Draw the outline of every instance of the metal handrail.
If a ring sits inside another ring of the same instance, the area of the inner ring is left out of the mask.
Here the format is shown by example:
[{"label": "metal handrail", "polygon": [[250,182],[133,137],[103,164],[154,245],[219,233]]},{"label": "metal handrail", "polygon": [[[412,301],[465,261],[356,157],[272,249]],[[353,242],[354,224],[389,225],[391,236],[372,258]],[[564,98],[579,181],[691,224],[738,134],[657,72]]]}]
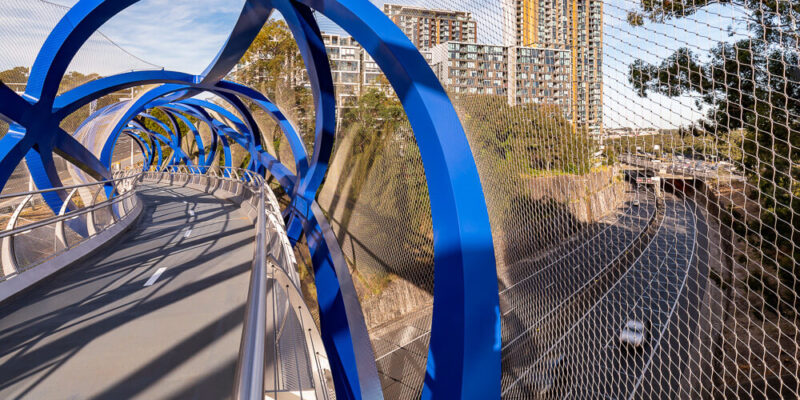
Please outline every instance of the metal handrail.
[{"label": "metal handrail", "polygon": [[99,185],[104,185],[134,178],[142,174],[136,174],[134,175],[130,175],[110,180],[87,183],[60,187],[56,188],[52,188],[33,191],[22,192],[0,195],[0,200],[31,195],[46,193],[57,191],[68,190]]},{"label": "metal handrail", "polygon": [[262,185],[259,190],[259,198],[258,215],[256,225],[256,243],[249,288],[245,318],[236,373],[234,393],[234,399],[245,399],[252,400],[264,398],[264,373],[266,358],[266,325],[267,305],[266,232],[266,212],[264,198],[264,189]]},{"label": "metal handrail", "polygon": [[134,191],[128,191],[121,195],[97,204],[82,208],[66,213],[28,224],[21,227],[8,230],[0,231],[0,239],[30,230],[53,224],[62,221],[74,219],[78,216],[101,209],[122,201],[133,195]]},{"label": "metal handrail", "polygon": [[[125,210],[124,203],[121,208],[117,205],[134,195],[135,184],[140,178],[142,174],[130,174],[112,180],[104,181],[4,195],[0,199],[16,198],[24,196],[9,220],[5,229],[0,232],[0,263],[2,267],[2,281],[14,276],[58,254],[68,251],[71,247],[66,239],[65,222],[86,215],[86,235],[80,234],[87,238],[99,233],[95,224],[94,215],[96,211],[108,208],[111,215],[112,221],[105,229],[119,221],[129,210]],[[62,247],[59,251],[29,265],[20,266],[14,243],[16,237],[36,229],[54,225],[55,239]],[[57,214],[51,217],[30,223],[20,227],[16,226],[24,209],[36,195],[62,190],[69,192]],[[68,206],[79,188],[94,187],[99,187],[92,197],[89,205],[68,212]],[[106,184],[113,184],[114,190],[118,195],[99,202],[99,193]]]},{"label": "metal handrail", "polygon": [[[244,201],[257,210],[255,221],[256,239],[244,321],[233,391],[233,398],[238,399],[262,400],[266,392],[264,377],[266,368],[268,292],[270,279],[287,290],[287,298],[302,327],[310,365],[314,370],[311,377],[318,399],[328,399],[329,395],[323,370],[330,369],[324,353],[324,347],[312,317],[304,301],[297,277],[293,274],[294,254],[282,224],[278,202],[264,177],[252,171],[240,168],[216,166],[205,168],[205,172],[186,167],[153,168],[149,173],[177,177],[180,182],[185,181],[180,175],[187,176],[186,182],[191,184],[191,175],[215,180],[233,182],[251,192],[254,196]],[[162,179],[157,176],[145,175],[149,179]],[[269,392],[282,392],[276,387]],[[232,186],[224,191],[238,190]]]}]

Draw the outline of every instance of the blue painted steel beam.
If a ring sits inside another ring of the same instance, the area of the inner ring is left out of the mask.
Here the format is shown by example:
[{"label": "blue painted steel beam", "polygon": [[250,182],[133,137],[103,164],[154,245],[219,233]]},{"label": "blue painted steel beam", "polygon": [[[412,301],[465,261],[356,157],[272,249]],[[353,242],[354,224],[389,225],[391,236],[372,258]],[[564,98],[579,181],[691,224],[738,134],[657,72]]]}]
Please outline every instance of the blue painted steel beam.
[{"label": "blue painted steel beam", "polygon": [[[430,193],[434,230],[435,274],[434,313],[429,356],[423,397],[499,398],[499,310],[491,233],[479,179],[462,127],[443,89],[419,53],[397,27],[367,0],[248,0],[234,31],[218,57],[200,78],[166,91],[162,85],[163,95],[133,101],[121,115],[121,129],[144,109],[186,97],[200,90],[210,90],[244,53],[272,6],[282,11],[298,41],[313,84],[320,88],[315,95],[318,117],[313,158],[306,168],[297,168],[300,183],[295,191],[293,215],[301,216],[306,234],[324,233],[324,220],[313,211],[313,195],[327,168],[334,125],[326,125],[331,95],[324,88],[329,72],[322,62],[324,51],[311,10],[315,9],[340,25],[362,44],[385,73],[401,99],[419,144]],[[4,184],[13,169],[29,151],[40,152],[41,168],[34,168],[37,182],[55,183],[48,164],[56,138],[52,135],[71,104],[78,104],[99,93],[79,93],[63,105],[55,104],[59,83],[76,52],[97,28],[137,0],[81,0],[60,21],[48,37],[34,64],[23,101],[0,88],[0,99],[8,97],[9,101],[0,102],[2,118],[15,122],[6,136],[0,140],[0,186]],[[323,336],[347,330],[349,337],[326,337],[326,349],[339,360],[333,364],[338,393],[344,398],[378,398],[380,391],[357,297],[347,284],[349,274],[336,254],[338,243],[313,238],[315,266],[328,280],[321,278],[325,300],[342,298],[341,306],[324,307],[329,327],[323,327]],[[257,148],[253,151],[262,161],[276,163]],[[301,166],[304,153],[296,152],[296,163]],[[104,147],[100,162],[110,156]],[[224,134],[219,136],[227,150],[227,140]],[[115,142],[121,131],[115,130],[112,135]],[[160,149],[159,139],[152,144]]]},{"label": "blue painted steel beam", "polygon": [[221,81],[215,86],[219,89],[226,92],[240,95],[251,100],[277,122],[285,136],[295,159],[296,171],[298,171],[298,175],[305,175],[308,168],[308,158],[306,150],[301,138],[289,121],[276,105],[270,101],[262,94],[251,88],[237,83],[226,81]]},{"label": "blue painted steel beam", "polygon": [[159,107],[176,112],[183,113],[197,118],[208,126],[211,137],[211,141],[210,148],[207,148],[206,154],[202,161],[202,166],[209,167],[213,164],[219,148],[219,132],[217,132],[213,122],[212,123],[213,118],[203,109],[174,103],[168,103]]},{"label": "blue painted steel beam", "polygon": [[0,190],[3,188],[10,177],[32,145],[30,139],[25,137],[26,129],[22,126],[15,123],[10,125],[8,132],[0,139]]},{"label": "blue painted steel beam", "polygon": [[[179,124],[176,118],[172,115],[168,113],[165,113],[166,117],[168,118],[173,135],[172,136],[173,144],[178,148],[182,149],[183,139],[183,133],[180,128]],[[186,165],[191,167],[191,159],[187,153],[182,161]],[[152,109],[158,109],[157,107]]]},{"label": "blue painted steel beam", "polygon": [[[281,13],[294,36],[305,64],[310,83],[315,104],[315,133],[314,150],[308,173],[302,175],[300,184],[295,190],[296,194],[302,195],[307,199],[313,199],[326,174],[328,163],[332,153],[335,138],[336,124],[336,104],[334,87],[330,64],[320,30],[310,8],[304,5],[286,0],[272,0],[268,2]],[[371,366],[365,363],[361,366],[366,369],[375,369],[374,362]],[[364,378],[372,380],[378,378],[370,372],[370,376]],[[370,394],[373,390],[362,387]]]},{"label": "blue painted steel beam", "polygon": [[20,96],[1,81],[0,82],[0,103],[3,107],[0,107],[0,118],[10,123],[14,122],[21,123],[27,119],[32,105]]},{"label": "blue painted steel beam", "polygon": [[205,172],[205,167],[207,167],[205,153],[205,146],[199,131],[189,118],[188,118],[182,113],[163,106],[162,111],[169,114],[174,118],[181,120],[187,127],[192,134],[198,150],[198,157],[196,163],[201,172]]},{"label": "blue painted steel beam", "polygon": [[[101,167],[94,156],[80,146],[75,146],[75,142],[70,135],[63,131],[53,119],[39,117],[39,105],[30,103],[15,93],[9,91],[6,85],[1,85],[0,96],[7,102],[2,103],[4,119],[9,120],[10,124],[9,132],[0,141],[0,188],[4,187],[8,179],[24,156],[27,162],[29,172],[37,188],[46,188],[63,186],[57,173],[52,153],[55,152],[98,180],[106,180],[110,178],[108,170]],[[61,209],[66,194],[61,190],[43,194],[43,198],[50,208],[57,212]],[[79,228],[78,233],[83,233]]]},{"label": "blue painted steel beam", "polygon": [[[136,126],[126,128],[125,132],[126,131],[136,132],[143,135],[148,138],[149,138],[153,146],[151,152],[154,156],[158,156],[154,166],[158,169],[162,168],[165,164],[166,160],[164,160],[161,144],[163,141],[155,136],[155,132],[150,131],[140,125]],[[149,161],[148,166],[153,166],[153,157],[151,156]]]},{"label": "blue painted steel beam", "polygon": [[188,158],[180,147],[176,147],[174,141],[170,138],[152,130],[146,128],[142,122],[137,119],[130,121],[130,125],[139,131],[148,135],[152,139],[159,141],[171,149],[172,153],[170,160],[166,160],[169,166],[176,166],[175,159],[179,162]]},{"label": "blue painted steel beam", "polygon": [[182,163],[188,166],[192,165],[191,159],[185,153],[180,145],[180,140],[176,137],[178,136],[173,129],[169,127],[159,119],[145,112],[143,112],[138,114],[137,118],[147,119],[153,122],[163,130],[168,135],[163,137],[159,136],[159,140],[166,140],[165,144],[167,144],[172,151],[170,165],[175,166],[179,165]]},{"label": "blue painted steel beam", "polygon": [[54,102],[53,113],[57,118],[62,119],[93,101],[114,92],[134,87],[155,84],[165,84],[169,83],[190,85],[196,82],[200,77],[180,72],[159,70],[160,71],[137,71],[118,74],[85,83],[58,96]]},{"label": "blue painted steel beam", "polygon": [[216,57],[201,75],[203,76],[203,83],[215,83],[223,79],[236,65],[245,53],[271,14],[271,8],[266,6],[264,1],[257,0],[247,0],[244,5],[239,17],[229,37]]},{"label": "blue painted steel beam", "polygon": [[367,0],[296,0],[319,12],[338,24],[363,46],[383,71],[401,100],[419,145],[430,194],[434,237],[435,280],[434,287],[434,307],[430,345],[423,397],[490,399],[500,397],[500,321],[497,277],[490,224],[478,172],[461,123],[445,91],[423,57],[406,36],[388,17]]},{"label": "blue painted steel beam", "polygon": [[173,71],[136,71],[112,76],[89,82],[60,95],[55,101],[54,112],[59,119],[63,118],[88,103],[112,92],[146,84],[165,83],[185,84],[197,89],[205,89],[220,95],[230,94],[242,96],[251,100],[271,116],[280,126],[289,143],[295,159],[296,169],[302,176],[308,169],[307,157],[305,148],[299,136],[280,110],[262,94],[243,85],[232,82],[222,81],[213,87],[196,84],[202,77]]},{"label": "blue painted steel beam", "polygon": [[152,163],[153,158],[153,154],[147,142],[142,139],[139,135],[129,130],[126,130],[122,133],[132,138],[138,146],[143,155],[143,170],[147,170]]}]

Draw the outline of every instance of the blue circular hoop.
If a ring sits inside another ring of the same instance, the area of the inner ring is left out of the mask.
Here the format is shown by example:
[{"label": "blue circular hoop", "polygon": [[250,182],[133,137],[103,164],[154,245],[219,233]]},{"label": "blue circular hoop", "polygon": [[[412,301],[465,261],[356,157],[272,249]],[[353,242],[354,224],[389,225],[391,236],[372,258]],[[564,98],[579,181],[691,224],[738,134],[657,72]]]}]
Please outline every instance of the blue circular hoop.
[{"label": "blue circular hoop", "polygon": [[[169,165],[193,163],[182,150],[178,119],[190,128],[200,151],[196,168],[206,171],[221,144],[226,156],[226,166],[230,166],[229,139],[243,146],[252,155],[250,169],[275,175],[293,199],[287,214],[289,234],[295,239],[304,232],[312,256],[321,314],[322,334],[336,384],[337,398],[371,399],[383,397],[364,319],[341,248],[314,197],[327,172],[336,130],[333,82],[324,44],[312,10],[319,12],[338,24],[360,43],[384,72],[402,102],[420,148],[431,201],[435,263],[433,320],[423,397],[490,399],[500,397],[500,320],[496,270],[490,224],[478,172],[462,126],[443,87],[412,43],[384,14],[367,0],[247,0],[234,29],[212,64],[199,76],[170,71],[140,71],[116,75],[88,83],[57,96],[60,82],[77,51],[102,24],[138,0],[81,0],[65,15],[46,40],[32,68],[24,96],[19,96],[0,82],[0,117],[10,122],[10,130],[0,141],[0,187],[4,186],[17,165],[25,158],[33,180],[40,189],[61,187],[52,158],[53,151],[95,179],[108,179],[111,150],[122,133],[133,137],[149,162],[162,162],[161,143],[173,149]],[[300,138],[277,107],[256,90],[221,80],[240,60],[274,9],[280,12],[295,37],[310,79],[316,110],[315,148],[310,160]],[[58,125],[66,116],[93,100],[117,90],[148,84],[161,84],[136,99],[113,110],[120,116],[98,157]],[[254,102],[277,121],[293,150],[296,175],[261,148],[261,135],[252,115],[241,99]],[[161,125],[169,137],[144,129],[135,119],[148,118],[146,111],[155,107],[166,111],[173,126]],[[189,98],[200,91],[213,92],[230,103],[242,118],[212,104]],[[196,117],[211,128],[213,143],[205,145],[187,116]],[[56,191],[44,197],[49,207],[59,210],[66,194]],[[234,127],[212,118],[207,110],[225,114]],[[153,149],[134,131],[152,138]]]}]

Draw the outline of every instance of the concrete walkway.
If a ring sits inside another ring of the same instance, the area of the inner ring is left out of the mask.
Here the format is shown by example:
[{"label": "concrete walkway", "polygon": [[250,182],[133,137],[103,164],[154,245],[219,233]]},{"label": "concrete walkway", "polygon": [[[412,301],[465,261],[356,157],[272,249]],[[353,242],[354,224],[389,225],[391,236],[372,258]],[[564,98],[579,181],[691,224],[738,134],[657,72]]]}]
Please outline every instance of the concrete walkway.
[{"label": "concrete walkway", "polygon": [[106,252],[61,273],[0,307],[0,399],[130,399],[217,399],[229,397],[232,390],[253,252],[254,232],[249,220],[233,205],[192,189],[142,184],[139,191],[146,206],[138,226],[110,246]]}]

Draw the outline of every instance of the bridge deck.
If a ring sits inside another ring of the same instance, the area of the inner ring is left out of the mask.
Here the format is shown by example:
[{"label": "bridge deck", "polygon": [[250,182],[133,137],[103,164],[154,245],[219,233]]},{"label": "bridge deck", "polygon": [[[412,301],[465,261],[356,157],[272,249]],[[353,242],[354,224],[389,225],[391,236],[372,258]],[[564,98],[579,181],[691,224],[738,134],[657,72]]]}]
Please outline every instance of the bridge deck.
[{"label": "bridge deck", "polygon": [[[139,189],[145,206],[140,223],[105,252],[61,273],[0,307],[0,398],[63,399],[120,398],[225,398],[231,393],[240,339],[253,251],[254,232],[251,224],[235,205],[221,202],[213,197],[192,189],[142,184]],[[152,285],[146,286],[159,271],[163,271]]]}]

